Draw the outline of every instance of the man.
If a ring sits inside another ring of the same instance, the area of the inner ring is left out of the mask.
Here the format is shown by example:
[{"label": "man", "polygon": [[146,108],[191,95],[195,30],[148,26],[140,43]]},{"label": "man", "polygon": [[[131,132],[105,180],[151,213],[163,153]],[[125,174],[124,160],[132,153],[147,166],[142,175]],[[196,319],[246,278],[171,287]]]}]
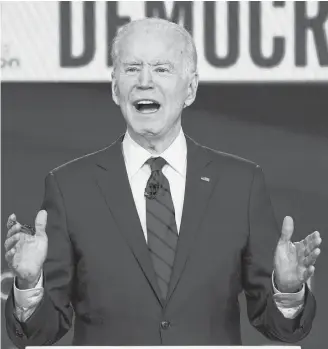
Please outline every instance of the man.
[{"label": "man", "polygon": [[289,342],[299,341],[309,333],[315,312],[315,300],[306,283],[313,272],[321,241],[319,233],[314,232],[301,242],[292,244],[293,220],[286,216],[280,234],[276,224],[260,167],[248,161],[200,146],[182,132],[181,111],[194,102],[198,85],[196,49],[190,35],[181,27],[161,19],[143,19],[124,26],[115,39],[112,50],[114,66],[112,84],[112,97],[119,106],[127,124],[127,132],[109,147],[59,167],[47,175],[44,203],[36,219],[34,236],[22,232],[22,226],[12,214],[8,220],[8,237],[5,243],[7,261],[16,275],[15,284],[6,304],[7,331],[16,346],[53,344],[71,328],[74,309],[75,320],[73,345],[241,345],[238,294],[245,290],[249,318],[253,326],[270,339]]}]

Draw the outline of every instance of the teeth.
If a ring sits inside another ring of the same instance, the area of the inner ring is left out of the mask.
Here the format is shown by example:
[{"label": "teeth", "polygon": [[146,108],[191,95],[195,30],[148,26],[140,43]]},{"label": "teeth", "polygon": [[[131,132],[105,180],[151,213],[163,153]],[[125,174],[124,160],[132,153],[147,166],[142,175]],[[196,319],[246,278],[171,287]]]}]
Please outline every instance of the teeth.
[{"label": "teeth", "polygon": [[144,101],[139,101],[138,104],[152,104],[155,102],[148,100],[142,100]]}]

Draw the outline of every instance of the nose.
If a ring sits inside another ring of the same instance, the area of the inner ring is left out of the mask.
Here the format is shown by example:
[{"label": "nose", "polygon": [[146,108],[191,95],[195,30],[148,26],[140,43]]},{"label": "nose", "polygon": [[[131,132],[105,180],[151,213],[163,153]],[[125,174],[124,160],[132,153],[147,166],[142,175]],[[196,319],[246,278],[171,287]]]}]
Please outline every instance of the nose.
[{"label": "nose", "polygon": [[141,70],[139,74],[138,83],[138,87],[141,89],[148,89],[153,88],[153,80],[152,73],[149,67],[148,66],[144,66]]}]

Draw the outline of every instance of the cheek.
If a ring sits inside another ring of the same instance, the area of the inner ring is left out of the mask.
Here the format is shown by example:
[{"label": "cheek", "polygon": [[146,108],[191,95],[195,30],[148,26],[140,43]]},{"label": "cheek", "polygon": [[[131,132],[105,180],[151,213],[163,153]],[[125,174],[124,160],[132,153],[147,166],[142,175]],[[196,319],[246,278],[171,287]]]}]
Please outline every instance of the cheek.
[{"label": "cheek", "polygon": [[173,109],[182,108],[187,97],[187,89],[183,86],[178,86],[178,88],[173,89],[169,91],[168,98],[168,99],[170,102],[170,107]]},{"label": "cheek", "polygon": [[120,101],[123,102],[127,101],[129,98],[130,92],[132,88],[133,84],[131,83],[133,82],[127,81],[124,79],[120,79],[116,85],[117,95]]},{"label": "cheek", "polygon": [[128,99],[128,89],[126,85],[125,84],[121,84],[119,87],[119,97],[121,101],[124,101]]}]

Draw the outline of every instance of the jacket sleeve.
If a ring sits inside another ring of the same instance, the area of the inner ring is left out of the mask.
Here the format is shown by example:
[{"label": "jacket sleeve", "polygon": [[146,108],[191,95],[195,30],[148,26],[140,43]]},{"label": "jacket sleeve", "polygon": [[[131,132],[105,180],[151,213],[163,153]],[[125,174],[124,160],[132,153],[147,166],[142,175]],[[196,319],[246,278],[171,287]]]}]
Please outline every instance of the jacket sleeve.
[{"label": "jacket sleeve", "polygon": [[315,314],[316,306],[314,297],[307,285],[305,285],[304,309],[293,319],[287,319],[278,309],[273,297],[273,290],[271,282],[271,278],[273,270],[274,254],[280,235],[280,230],[277,225],[274,215],[271,202],[265,186],[264,176],[261,169],[258,165],[255,169],[249,199],[249,234],[247,247],[244,252],[243,259],[243,286],[246,296],[248,317],[252,325],[264,335],[270,339],[278,341],[289,342],[296,342],[304,338],[310,331]]},{"label": "jacket sleeve", "polygon": [[72,245],[69,237],[66,219],[65,207],[63,197],[53,172],[46,177],[45,184],[45,194],[42,209],[46,210],[48,214],[46,230],[48,238],[48,251],[46,260],[43,267],[44,285],[44,294],[42,299],[35,311],[26,322],[19,322],[15,315],[15,305],[13,290],[11,292],[6,302],[5,314],[6,318],[6,325],[8,334],[13,343],[19,348],[24,348],[27,346],[50,345],[59,340],[72,326],[73,312],[71,303],[72,289],[72,282],[74,271],[74,262]]}]

